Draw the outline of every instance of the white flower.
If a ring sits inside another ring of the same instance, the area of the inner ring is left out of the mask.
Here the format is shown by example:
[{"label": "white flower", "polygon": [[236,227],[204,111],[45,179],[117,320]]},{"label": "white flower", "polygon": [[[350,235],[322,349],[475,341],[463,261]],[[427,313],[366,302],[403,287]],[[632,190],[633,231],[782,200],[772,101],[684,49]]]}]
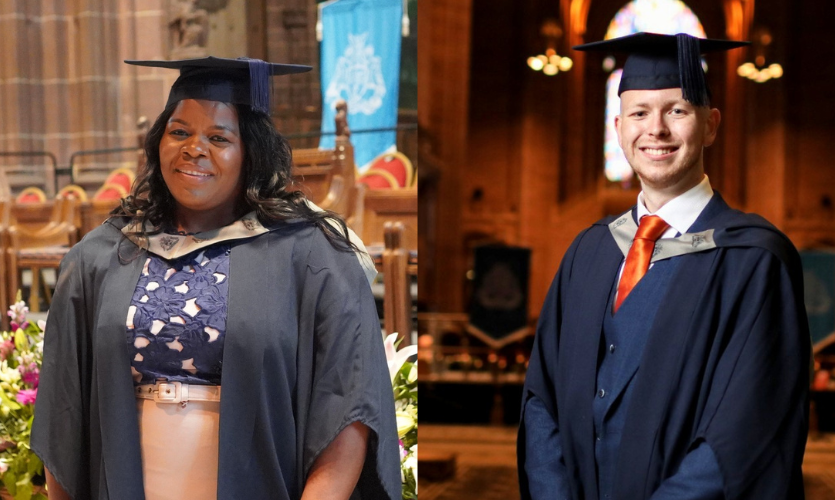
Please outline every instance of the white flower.
[{"label": "white flower", "polygon": [[9,467],[8,465],[4,460],[0,460],[0,474],[1,474],[5,473],[8,469]]},{"label": "white flower", "polygon": [[7,361],[3,360],[0,364],[0,381],[5,382],[12,384],[20,380],[20,373],[17,369],[9,367]]},{"label": "white flower", "polygon": [[396,414],[397,431],[400,438],[404,437],[408,432],[414,428],[416,423],[414,418],[409,412],[403,411],[397,411]]},{"label": "white flower", "polygon": [[413,476],[417,480],[417,469],[418,465],[417,452],[417,446],[419,445],[415,445],[409,450],[409,454],[403,463],[403,467],[406,468],[411,469]]},{"label": "white flower", "polygon": [[406,346],[398,351],[395,350],[395,343],[397,336],[396,332],[387,336],[384,341],[385,351],[391,380],[393,381],[403,364],[409,357],[417,354],[417,346],[415,345]]},{"label": "white flower", "polygon": [[17,356],[17,361],[18,365],[27,366],[34,362],[34,353],[25,352]]},{"label": "white flower", "polygon": [[7,313],[11,320],[18,324],[22,324],[25,320],[27,313],[28,315],[29,310],[24,301],[20,301],[11,305]]}]

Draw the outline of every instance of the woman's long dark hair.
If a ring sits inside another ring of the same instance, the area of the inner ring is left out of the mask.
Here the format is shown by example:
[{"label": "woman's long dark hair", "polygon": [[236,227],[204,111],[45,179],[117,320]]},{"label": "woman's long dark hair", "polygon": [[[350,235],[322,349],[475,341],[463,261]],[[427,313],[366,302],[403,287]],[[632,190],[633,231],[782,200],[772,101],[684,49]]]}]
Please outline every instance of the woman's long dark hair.
[{"label": "woman's long dark hair", "polygon": [[[356,246],[347,239],[347,225],[337,214],[328,211],[318,212],[308,207],[303,192],[286,190],[291,181],[292,153],[289,143],[278,132],[269,116],[253,110],[247,105],[235,105],[244,152],[241,174],[243,178],[243,195],[236,210],[238,217],[253,210],[263,226],[268,226],[279,221],[291,219],[316,225],[325,235],[334,247],[341,250],[357,250]],[[147,134],[144,147],[147,160],[144,170],[139,173],[130,193],[113,212],[114,215],[131,217],[140,223],[140,236],[155,234],[174,226],[176,204],[163,179],[160,163],[159,146],[168,122],[178,103],[167,105]],[[334,228],[329,220],[337,223],[342,232]],[[145,222],[150,222],[152,229],[146,232]]]}]

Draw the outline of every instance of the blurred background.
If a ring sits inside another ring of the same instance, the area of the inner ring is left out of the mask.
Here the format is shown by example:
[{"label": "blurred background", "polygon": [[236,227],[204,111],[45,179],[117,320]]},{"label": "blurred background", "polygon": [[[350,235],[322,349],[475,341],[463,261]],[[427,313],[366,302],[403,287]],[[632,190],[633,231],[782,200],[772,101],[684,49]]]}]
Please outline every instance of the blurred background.
[{"label": "blurred background", "polygon": [[[337,212],[364,241],[380,274],[372,285],[383,331],[396,334],[401,346],[415,343],[418,245],[417,0],[1,0],[0,5],[0,312],[0,331],[9,330],[8,306],[19,299],[28,303],[31,321],[44,318],[49,308],[60,261],[73,245],[103,222],[126,195],[145,164],[143,145],[150,125],[163,110],[178,71],[127,65],[122,60],[178,60],[212,56],[226,58],[246,57],[314,67],[311,72],[271,79],[271,118],[293,147],[292,188],[302,190],[318,206]],[[28,498],[35,459],[28,446],[30,420],[8,410],[15,403],[4,394],[0,455],[0,478],[17,498]],[[413,427],[401,432],[402,467],[410,480],[416,463]],[[408,393],[399,403],[414,424]],[[414,491],[414,481],[405,481],[404,496]]]},{"label": "blurred background", "polygon": [[163,109],[178,71],[125,65],[124,59],[172,60],[206,57],[252,57],[274,62],[312,65],[311,72],[272,79],[272,119],[294,148],[293,184],[321,206],[340,213],[366,242],[382,274],[373,286],[387,331],[398,331],[406,343],[412,343],[417,275],[417,0],[136,0],[0,1],[0,212],[0,309],[4,310],[20,288],[34,313],[47,311],[58,264],[70,246],[103,221],[129,189],[145,158],[141,147],[149,127]]},{"label": "blurred background", "polygon": [[713,186],[733,207],[761,214],[787,234],[803,254],[807,302],[816,354],[811,433],[804,466],[808,498],[835,498],[835,418],[832,344],[835,327],[835,164],[833,152],[835,97],[829,88],[835,76],[835,45],[829,41],[835,6],[832,2],[775,0],[533,0],[522,2],[495,0],[435,0],[419,7],[418,110],[421,169],[419,178],[421,263],[419,304],[420,474],[422,499],[517,498],[515,440],[524,374],[539,310],[565,250],[579,231],[605,215],[622,213],[635,203],[640,188],[618,147],[611,124],[619,106],[616,90],[623,59],[571,50],[573,45],[646,31],[753,41],[750,48],[705,56],[703,63],[722,121],[716,143],[705,151],[705,168]]}]

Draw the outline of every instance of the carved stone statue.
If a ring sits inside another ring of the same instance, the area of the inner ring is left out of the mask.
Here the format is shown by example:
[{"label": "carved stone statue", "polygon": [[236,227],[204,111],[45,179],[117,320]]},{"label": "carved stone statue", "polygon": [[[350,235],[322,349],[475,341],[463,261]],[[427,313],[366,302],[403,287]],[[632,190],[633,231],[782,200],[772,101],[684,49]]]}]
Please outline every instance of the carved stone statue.
[{"label": "carved stone statue", "polygon": [[346,100],[340,99],[335,103],[336,112],[335,116],[336,132],[336,136],[349,138],[351,134],[347,119],[348,119],[348,112],[347,108],[348,106]]},{"label": "carved stone statue", "polygon": [[209,27],[208,11],[199,7],[197,0],[172,0],[170,7],[170,12],[168,24],[171,37],[171,59],[177,59],[202,57],[206,55],[206,49]]}]

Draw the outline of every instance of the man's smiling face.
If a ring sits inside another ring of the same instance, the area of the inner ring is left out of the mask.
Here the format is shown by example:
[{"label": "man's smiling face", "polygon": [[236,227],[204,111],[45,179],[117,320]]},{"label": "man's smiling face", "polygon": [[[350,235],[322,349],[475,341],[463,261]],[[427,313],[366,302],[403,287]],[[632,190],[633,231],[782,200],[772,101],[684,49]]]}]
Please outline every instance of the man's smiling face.
[{"label": "man's smiling face", "polygon": [[660,90],[632,90],[623,92],[621,96],[621,114],[614,120],[620,144],[629,163],[640,179],[644,190],[677,195],[698,184],[704,176],[703,148],[712,144],[715,139],[720,117],[718,110],[694,106],[683,99],[680,87]]}]

